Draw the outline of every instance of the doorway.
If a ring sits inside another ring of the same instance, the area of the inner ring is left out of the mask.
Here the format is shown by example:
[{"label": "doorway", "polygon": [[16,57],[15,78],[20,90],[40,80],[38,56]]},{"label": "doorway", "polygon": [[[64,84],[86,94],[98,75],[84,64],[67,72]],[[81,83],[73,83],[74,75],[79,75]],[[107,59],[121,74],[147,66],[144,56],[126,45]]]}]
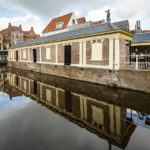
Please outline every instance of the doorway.
[{"label": "doorway", "polygon": [[71,46],[69,45],[67,46],[65,46],[65,52],[64,57],[65,55],[64,60],[64,64],[67,65],[71,65]]},{"label": "doorway", "polygon": [[18,63],[18,51],[16,51],[16,60]]},{"label": "doorway", "polygon": [[33,62],[36,63],[37,61],[37,53],[36,49],[33,49]]}]

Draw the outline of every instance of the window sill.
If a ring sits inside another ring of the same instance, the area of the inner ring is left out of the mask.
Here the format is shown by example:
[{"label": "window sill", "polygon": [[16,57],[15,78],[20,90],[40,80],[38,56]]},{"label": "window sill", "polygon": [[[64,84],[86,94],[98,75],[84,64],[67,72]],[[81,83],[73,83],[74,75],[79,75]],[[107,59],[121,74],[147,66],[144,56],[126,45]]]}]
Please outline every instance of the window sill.
[{"label": "window sill", "polygon": [[89,60],[92,61],[104,61],[101,59],[97,60]]}]

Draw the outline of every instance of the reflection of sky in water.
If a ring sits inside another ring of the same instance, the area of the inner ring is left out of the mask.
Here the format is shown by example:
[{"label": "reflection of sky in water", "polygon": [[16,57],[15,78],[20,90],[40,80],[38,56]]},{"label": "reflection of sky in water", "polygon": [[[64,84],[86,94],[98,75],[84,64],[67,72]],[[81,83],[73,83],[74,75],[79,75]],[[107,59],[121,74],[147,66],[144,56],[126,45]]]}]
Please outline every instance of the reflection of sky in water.
[{"label": "reflection of sky in water", "polygon": [[131,115],[131,110],[129,109],[127,109],[127,115],[126,113],[127,118],[132,118],[134,123],[138,125],[144,126],[145,127],[150,128],[150,125],[147,125],[146,123],[146,119],[147,117],[150,118],[150,115],[146,114],[148,115],[142,115],[142,114],[137,112],[133,110],[132,109],[132,113]]},{"label": "reflection of sky in water", "polygon": [[0,120],[7,117],[8,115],[6,114],[10,114],[11,111],[11,114],[14,110],[15,112],[19,109],[21,109],[27,106],[27,104],[31,101],[30,98],[24,96],[20,96],[12,98],[12,99],[11,101],[9,95],[5,94],[7,93],[0,92],[0,115],[1,113],[0,118]]}]

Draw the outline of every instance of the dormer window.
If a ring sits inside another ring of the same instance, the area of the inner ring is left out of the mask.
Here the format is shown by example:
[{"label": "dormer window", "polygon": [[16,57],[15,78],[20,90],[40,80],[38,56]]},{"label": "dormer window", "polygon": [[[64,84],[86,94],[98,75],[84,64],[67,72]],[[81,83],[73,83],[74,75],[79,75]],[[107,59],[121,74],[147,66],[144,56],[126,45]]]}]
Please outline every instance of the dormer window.
[{"label": "dormer window", "polygon": [[75,24],[75,20],[73,18],[72,22],[73,26]]},{"label": "dormer window", "polygon": [[63,27],[63,22],[60,22],[56,24],[56,29],[59,29]]}]

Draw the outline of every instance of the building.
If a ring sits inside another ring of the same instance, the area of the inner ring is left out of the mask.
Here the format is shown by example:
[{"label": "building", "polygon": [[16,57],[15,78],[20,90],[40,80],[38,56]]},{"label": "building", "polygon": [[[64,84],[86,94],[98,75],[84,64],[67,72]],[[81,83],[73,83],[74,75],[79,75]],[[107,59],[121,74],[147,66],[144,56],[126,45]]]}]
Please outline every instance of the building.
[{"label": "building", "polygon": [[149,33],[150,31],[150,30],[143,30],[141,27],[141,21],[139,20],[136,21],[135,29],[130,31],[132,34],[145,33]]},{"label": "building", "polygon": [[[34,71],[63,77],[68,78],[80,80],[106,85],[115,86],[148,92],[149,92],[150,86],[149,82],[144,80],[137,80],[139,77],[135,70],[135,65],[131,66],[129,59],[130,51],[130,44],[134,36],[128,31],[122,28],[126,26],[126,29],[128,29],[127,21],[123,21],[120,23],[115,23],[107,22],[74,30],[61,33],[55,34],[37,39],[20,43],[10,48],[8,60],[9,60],[8,65],[12,67],[22,68],[26,70],[30,70]],[[140,71],[140,77],[150,76],[149,75],[150,72],[144,72]],[[127,69],[129,73],[130,71],[130,76],[123,76]]]},{"label": "building", "polygon": [[0,36],[0,51],[3,51],[3,37],[1,33]]},{"label": "building", "polygon": [[72,12],[72,13],[67,14],[56,18],[52,19],[50,22],[45,28],[42,33],[43,33],[43,37],[52,35],[65,32],[70,31],[77,29],[78,29],[90,26],[90,23],[92,22],[86,22],[86,19],[84,17],[80,18],[78,18],[74,15],[76,14]]},{"label": "building", "polygon": [[19,42],[23,42],[23,35],[22,26],[20,25],[19,27],[15,26],[12,26],[11,23],[9,23],[8,28],[5,29],[1,31],[2,37],[3,35],[4,50],[6,50],[10,47],[15,45],[16,44],[21,43]]},{"label": "building", "polygon": [[22,42],[26,40],[31,40],[37,38],[41,37],[40,36],[36,34],[35,33],[33,29],[33,27],[31,27],[31,30],[27,31],[23,31],[22,28],[21,24],[18,28],[18,26],[12,26],[11,23],[9,23],[8,28],[5,29],[0,32],[3,37],[3,49],[6,50],[10,47],[14,46],[14,45]]},{"label": "building", "polygon": [[140,33],[136,34],[132,41],[131,47],[132,46],[131,48],[132,52],[132,54],[135,53],[135,49],[138,49],[139,54],[149,55],[150,53],[150,32],[146,32],[148,33]]},{"label": "building", "polygon": [[40,35],[36,34],[32,26],[31,29],[28,31],[23,31],[23,41],[32,40],[38,38],[40,38]]}]

